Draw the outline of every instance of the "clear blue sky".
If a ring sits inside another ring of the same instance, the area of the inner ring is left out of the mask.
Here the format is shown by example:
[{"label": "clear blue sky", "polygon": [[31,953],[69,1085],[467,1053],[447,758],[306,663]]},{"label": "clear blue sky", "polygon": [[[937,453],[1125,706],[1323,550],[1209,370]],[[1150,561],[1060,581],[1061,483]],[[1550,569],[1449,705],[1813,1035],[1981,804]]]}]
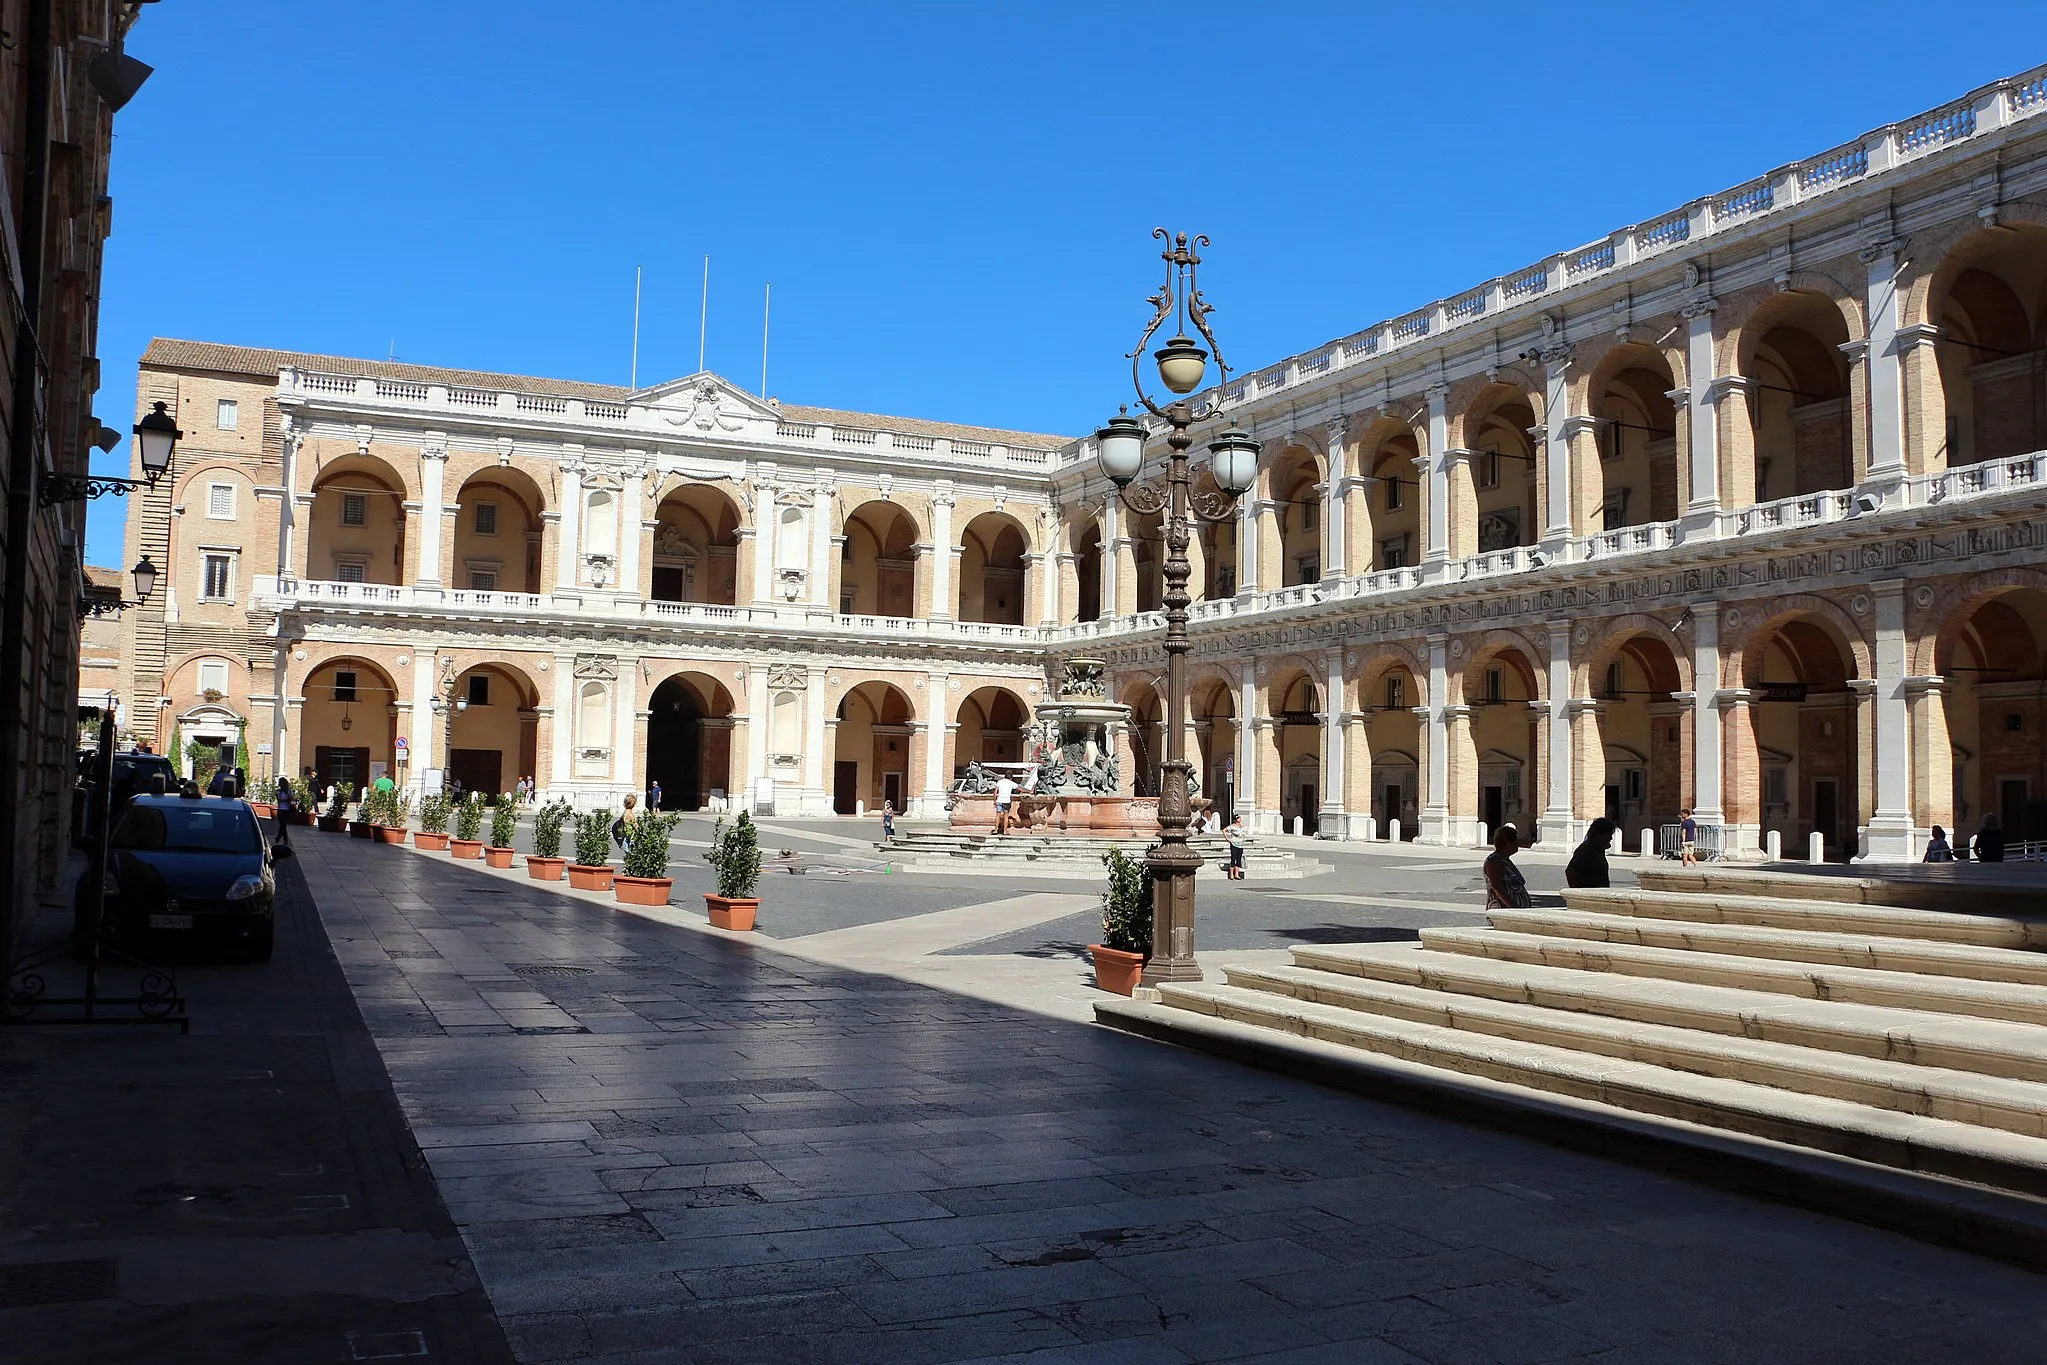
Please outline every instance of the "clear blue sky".
[{"label": "clear blue sky", "polygon": [[[628,379],[634,265],[646,267],[639,376],[647,384],[695,369],[701,258],[712,256],[708,364],[748,389],[759,385],[762,285],[774,283],[770,391],[788,401],[1077,434],[1114,412],[1157,263],[1147,232],[1160,223],[1213,236],[1204,278],[1227,357],[1244,372],[1926,108],[2047,58],[2047,5],[1984,0],[1957,11],[1919,3],[1518,4],[890,3],[466,0],[165,0],[146,9],[129,48],[158,71],[117,120],[98,413],[124,432],[132,424],[135,360],[153,334],[621,383]],[[115,562],[124,508],[113,500],[92,509],[90,558]],[[101,467],[125,473],[125,443]]]}]

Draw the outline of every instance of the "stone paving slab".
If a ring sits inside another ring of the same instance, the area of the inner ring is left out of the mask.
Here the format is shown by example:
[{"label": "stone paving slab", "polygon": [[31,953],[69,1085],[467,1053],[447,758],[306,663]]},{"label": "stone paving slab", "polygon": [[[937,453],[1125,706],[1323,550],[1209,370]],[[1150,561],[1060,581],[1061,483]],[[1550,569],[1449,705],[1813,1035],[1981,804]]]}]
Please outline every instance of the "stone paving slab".
[{"label": "stone paving slab", "polygon": [[[2018,1268],[1149,1043],[1018,1004],[1028,971],[971,995],[919,985],[915,961],[857,971],[709,929],[683,909],[637,913],[429,855],[338,838],[304,839],[302,860],[352,978],[377,992],[378,1048],[521,1361],[943,1362],[977,1360],[1653,1361],[1891,1359],[1900,1339],[1973,1363],[2038,1360],[2047,1325],[2047,1282]],[[425,991],[482,994],[507,979],[579,1022],[637,1020],[643,1032],[463,1033],[433,1023]],[[456,971],[420,974],[389,955],[431,941]],[[519,977],[534,962],[585,970]]]}]

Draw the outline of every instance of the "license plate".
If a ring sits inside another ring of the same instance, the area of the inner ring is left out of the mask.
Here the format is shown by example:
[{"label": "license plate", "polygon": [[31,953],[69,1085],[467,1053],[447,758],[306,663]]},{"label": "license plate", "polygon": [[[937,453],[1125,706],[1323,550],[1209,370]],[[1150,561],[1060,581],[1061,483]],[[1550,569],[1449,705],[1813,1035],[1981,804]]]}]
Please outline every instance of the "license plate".
[{"label": "license plate", "polygon": [[191,929],[193,925],[193,917],[189,914],[154,914],[149,917],[149,927],[163,929]]}]

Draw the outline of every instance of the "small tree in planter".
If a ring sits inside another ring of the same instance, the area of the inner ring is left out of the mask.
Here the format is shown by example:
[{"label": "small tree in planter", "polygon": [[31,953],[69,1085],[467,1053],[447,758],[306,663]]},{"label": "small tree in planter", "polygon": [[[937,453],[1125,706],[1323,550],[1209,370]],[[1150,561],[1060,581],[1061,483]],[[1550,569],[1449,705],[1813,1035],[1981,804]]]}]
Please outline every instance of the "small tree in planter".
[{"label": "small tree in planter", "polygon": [[530,878],[541,880],[560,881],[566,861],[560,855],[564,825],[573,813],[573,805],[566,800],[556,800],[536,811],[533,841],[534,851],[526,860]]},{"label": "small tree in planter", "polygon": [[374,809],[380,802],[381,793],[372,788],[361,793],[349,831],[352,837],[369,840],[374,837]]},{"label": "small tree in planter", "polygon": [[396,791],[383,792],[377,817],[374,823],[375,838],[380,844],[402,844],[408,832],[408,825],[411,813],[409,796]]},{"label": "small tree in planter", "polygon": [[623,867],[614,880],[614,895],[620,903],[639,905],[666,905],[672,888],[672,878],[668,877],[669,836],[680,819],[680,814],[664,814],[649,810],[631,823],[627,834]]},{"label": "small tree in planter", "polygon": [[575,843],[576,861],[567,867],[570,885],[577,889],[597,891],[611,890],[614,870],[607,862],[611,847],[611,829],[613,815],[608,806],[583,812],[576,816]]},{"label": "small tree in planter", "polygon": [[414,836],[415,845],[423,850],[444,851],[448,844],[447,824],[452,804],[446,796],[437,793],[423,798],[420,807],[420,829]]},{"label": "small tree in planter", "polygon": [[759,901],[754,894],[758,883],[761,862],[756,830],[748,814],[742,810],[729,830],[722,816],[715,824],[711,850],[705,856],[717,875],[718,889],[717,894],[705,893],[705,899],[710,920],[714,927],[747,932],[754,928]]},{"label": "small tree in planter", "polygon": [[343,784],[337,783],[332,788],[327,808],[319,815],[318,826],[324,832],[343,832],[346,825],[345,811],[349,794],[347,789]]},{"label": "small tree in planter", "polygon": [[483,845],[481,837],[485,806],[481,793],[472,793],[453,807],[456,830],[451,850],[454,857],[473,860],[481,857]]},{"label": "small tree in planter", "polygon": [[1095,964],[1098,988],[1127,996],[1133,993],[1151,949],[1153,922],[1152,881],[1144,864],[1113,847],[1103,858],[1110,880],[1103,899],[1103,942],[1089,947]]},{"label": "small tree in planter", "polygon": [[277,782],[273,777],[258,780],[250,785],[247,798],[258,815],[264,818],[274,818]]},{"label": "small tree in planter", "polygon": [[490,841],[484,852],[487,865],[497,868],[509,868],[512,864],[513,851],[511,844],[516,831],[518,814],[516,797],[508,792],[497,797],[491,807]]}]

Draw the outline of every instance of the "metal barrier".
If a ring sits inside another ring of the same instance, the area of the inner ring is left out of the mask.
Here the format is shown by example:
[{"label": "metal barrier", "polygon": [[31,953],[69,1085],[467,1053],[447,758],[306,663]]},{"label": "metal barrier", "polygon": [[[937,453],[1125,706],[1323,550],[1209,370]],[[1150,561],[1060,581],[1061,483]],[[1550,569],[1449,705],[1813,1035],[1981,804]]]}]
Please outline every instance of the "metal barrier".
[{"label": "metal barrier", "polygon": [[[1716,860],[1724,856],[1724,827],[1718,825],[1698,824],[1696,828],[1695,857],[1700,860]],[[1669,859],[1682,859],[1682,825],[1675,823],[1660,825],[1657,832],[1657,856]]]}]

